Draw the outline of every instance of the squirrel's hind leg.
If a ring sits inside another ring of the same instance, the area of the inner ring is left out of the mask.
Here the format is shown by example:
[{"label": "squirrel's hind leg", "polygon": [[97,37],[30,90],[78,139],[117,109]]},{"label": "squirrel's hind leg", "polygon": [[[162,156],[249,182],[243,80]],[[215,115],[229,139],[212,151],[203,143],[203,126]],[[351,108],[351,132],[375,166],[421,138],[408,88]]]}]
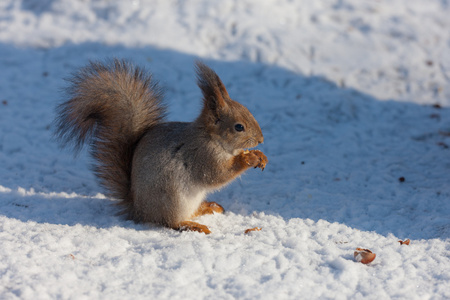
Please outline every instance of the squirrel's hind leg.
[{"label": "squirrel's hind leg", "polygon": [[185,221],[181,222],[177,225],[172,228],[178,230],[183,231],[195,231],[207,234],[210,234],[211,232],[207,226],[195,222],[189,221]]},{"label": "squirrel's hind leg", "polygon": [[[194,218],[205,214],[222,213],[224,212],[224,208],[220,205],[215,202],[202,202],[200,206],[197,211],[193,214],[192,218]],[[194,231],[201,232],[207,234],[212,233],[207,226],[191,221],[184,221],[171,228],[183,231]]]},{"label": "squirrel's hind leg", "polygon": [[196,211],[192,217],[193,218],[203,215],[207,214],[222,213],[224,212],[224,208],[222,206],[215,202],[202,202],[200,206],[197,211]]}]

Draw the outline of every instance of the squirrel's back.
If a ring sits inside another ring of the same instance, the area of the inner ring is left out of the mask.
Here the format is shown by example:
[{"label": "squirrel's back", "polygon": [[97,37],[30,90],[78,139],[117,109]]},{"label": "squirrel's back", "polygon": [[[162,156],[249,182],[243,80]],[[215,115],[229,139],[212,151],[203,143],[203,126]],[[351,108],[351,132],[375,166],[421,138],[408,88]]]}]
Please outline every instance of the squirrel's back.
[{"label": "squirrel's back", "polygon": [[86,143],[91,144],[91,153],[96,162],[94,168],[96,174],[111,196],[125,202],[132,201],[130,193],[130,181],[133,153],[137,143],[147,131],[158,124],[162,123],[165,115],[165,108],[162,102],[162,94],[156,82],[154,82],[151,75],[125,61],[116,59],[105,63],[93,62],[81,69],[68,80],[71,84],[67,90],[69,100],[57,106],[56,135],[63,145],[72,144],[77,151]]}]

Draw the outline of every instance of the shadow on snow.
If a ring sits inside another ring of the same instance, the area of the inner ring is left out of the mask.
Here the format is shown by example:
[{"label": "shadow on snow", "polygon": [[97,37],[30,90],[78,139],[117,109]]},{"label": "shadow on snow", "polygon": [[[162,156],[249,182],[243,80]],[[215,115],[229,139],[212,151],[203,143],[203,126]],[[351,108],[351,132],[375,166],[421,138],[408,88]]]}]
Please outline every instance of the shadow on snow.
[{"label": "shadow on snow", "polygon": [[[265,144],[260,147],[269,158],[269,164],[263,173],[251,170],[231,185],[209,197],[232,211],[245,214],[255,211],[278,215],[285,219],[304,218],[342,223],[351,227],[384,235],[392,233],[400,238],[450,238],[450,215],[448,174],[450,167],[449,143],[450,115],[447,108],[437,108],[392,100],[382,101],[354,89],[338,86],[322,77],[302,75],[279,67],[259,63],[206,60],[219,74],[227,87],[231,97],[247,106],[259,121],[265,136]],[[0,161],[6,166],[0,177],[0,184],[13,189],[18,187],[38,189],[47,192],[53,191],[92,195],[102,191],[89,174],[86,158],[76,166],[68,150],[59,151],[55,142],[49,142],[48,124],[52,121],[54,105],[61,96],[58,90],[63,84],[61,79],[88,61],[110,57],[126,58],[152,71],[165,89],[171,120],[185,121],[192,120],[200,110],[200,92],[195,84],[193,62],[196,58],[188,54],[149,47],[133,48],[86,43],[50,49],[19,49],[0,43],[1,64],[6,75],[18,65],[26,72],[52,75],[35,78],[35,94],[45,89],[49,97],[30,96],[29,105],[43,107],[45,118],[29,116],[30,124],[12,125],[9,121],[16,117],[14,109],[5,112],[6,117],[0,123],[4,130],[30,126],[24,129],[39,140],[35,143],[47,143],[47,149],[23,147],[14,152],[5,145],[0,147]],[[118,209],[111,207],[109,200],[93,198],[49,198],[39,195],[21,197],[18,192],[1,194],[0,215],[25,221],[73,225],[78,223],[100,227],[121,226],[124,220],[114,216]],[[34,173],[25,167],[17,168],[17,161],[25,158],[40,161],[32,166]],[[19,93],[16,100],[11,96],[10,103],[29,100],[20,98]]]}]

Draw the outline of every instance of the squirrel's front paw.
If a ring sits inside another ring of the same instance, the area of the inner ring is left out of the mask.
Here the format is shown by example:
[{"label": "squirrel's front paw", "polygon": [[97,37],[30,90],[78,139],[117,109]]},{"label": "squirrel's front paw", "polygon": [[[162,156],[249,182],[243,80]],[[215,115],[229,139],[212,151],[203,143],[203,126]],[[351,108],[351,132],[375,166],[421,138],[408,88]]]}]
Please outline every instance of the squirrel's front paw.
[{"label": "squirrel's front paw", "polygon": [[248,166],[256,168],[261,168],[263,171],[268,161],[267,157],[260,151],[258,150],[252,150],[248,151],[244,151],[243,153],[245,162]]}]

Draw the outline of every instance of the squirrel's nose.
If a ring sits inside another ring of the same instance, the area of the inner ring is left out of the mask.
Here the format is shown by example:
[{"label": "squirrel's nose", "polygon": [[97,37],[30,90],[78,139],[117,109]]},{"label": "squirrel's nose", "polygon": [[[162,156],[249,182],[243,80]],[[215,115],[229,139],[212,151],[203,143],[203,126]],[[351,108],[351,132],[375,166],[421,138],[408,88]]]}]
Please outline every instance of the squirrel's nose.
[{"label": "squirrel's nose", "polygon": [[258,144],[262,144],[264,141],[264,137],[262,136],[258,138]]}]

